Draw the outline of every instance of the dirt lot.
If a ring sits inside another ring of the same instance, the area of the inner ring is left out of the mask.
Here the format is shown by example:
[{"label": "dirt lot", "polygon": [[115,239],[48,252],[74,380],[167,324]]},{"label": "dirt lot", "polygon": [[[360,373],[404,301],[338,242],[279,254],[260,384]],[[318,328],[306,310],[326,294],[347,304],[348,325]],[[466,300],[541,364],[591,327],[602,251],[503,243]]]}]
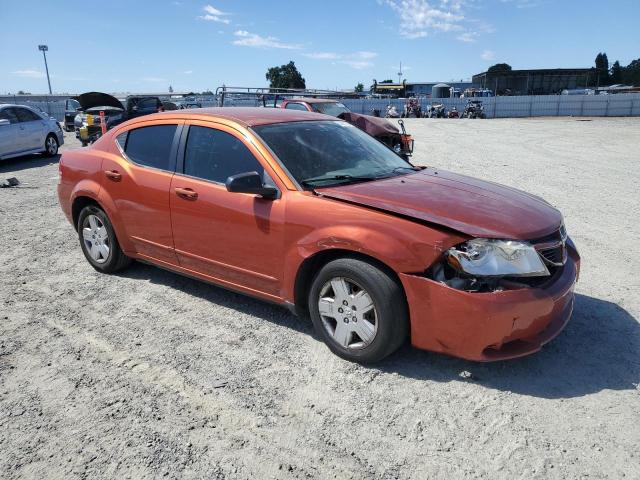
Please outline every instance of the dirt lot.
[{"label": "dirt lot", "polygon": [[408,130],[416,136],[417,161],[511,185],[541,195],[563,211],[568,229],[584,257],[575,315],[566,330],[540,353],[525,359],[493,364],[478,364],[405,348],[376,367],[368,368],[341,361],[313,336],[310,325],[279,308],[138,263],[116,277],[97,274],[83,258],[74,231],[59,209],[56,196],[57,164],[34,156],[0,164],[0,179],[16,175],[27,187],[0,190],[0,478],[198,478],[239,479],[272,478],[498,478],[513,479],[640,478],[640,288],[637,243],[640,236],[640,119],[423,120],[407,120]]}]

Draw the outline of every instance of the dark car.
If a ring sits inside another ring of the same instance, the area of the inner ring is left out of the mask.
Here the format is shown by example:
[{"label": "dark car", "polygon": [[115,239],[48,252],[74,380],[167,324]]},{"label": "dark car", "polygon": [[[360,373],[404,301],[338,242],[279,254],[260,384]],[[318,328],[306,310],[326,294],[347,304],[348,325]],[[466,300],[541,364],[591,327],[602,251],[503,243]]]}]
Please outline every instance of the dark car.
[{"label": "dark car", "polygon": [[76,136],[85,146],[94,141],[102,135],[100,112],[104,113],[106,131],[127,120],[149,114],[159,112],[164,110],[162,102],[157,96],[130,96],[126,98],[125,105],[113,96],[99,92],[87,92],[77,97],[81,111],[75,116],[74,125],[76,132]]},{"label": "dark car", "polygon": [[82,110],[81,106],[76,98],[77,97],[66,99],[65,106],[64,122],[63,126],[65,131],[70,132],[74,131],[75,126],[74,124],[75,118]]}]

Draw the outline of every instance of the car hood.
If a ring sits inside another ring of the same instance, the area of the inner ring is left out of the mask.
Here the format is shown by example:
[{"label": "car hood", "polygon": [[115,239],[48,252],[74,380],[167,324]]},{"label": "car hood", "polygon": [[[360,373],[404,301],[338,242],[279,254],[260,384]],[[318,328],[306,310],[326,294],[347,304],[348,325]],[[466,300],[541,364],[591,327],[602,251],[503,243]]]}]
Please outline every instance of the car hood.
[{"label": "car hood", "polygon": [[351,112],[345,112],[338,115],[338,118],[342,119],[364,131],[370,135],[375,137],[392,135],[396,135],[400,133],[398,127],[386,119],[372,116],[359,114]]},{"label": "car hood", "polygon": [[80,104],[82,109],[85,110],[89,109],[93,107],[106,106],[122,109],[124,110],[122,103],[114,97],[105,93],[97,92],[88,92],[80,95],[76,98]]},{"label": "car hood", "polygon": [[474,237],[532,240],[550,234],[560,227],[562,220],[560,212],[541,198],[516,189],[450,172],[429,168],[418,172],[386,179],[343,186],[316,189],[317,193],[322,196],[372,208],[430,223],[440,225]]}]

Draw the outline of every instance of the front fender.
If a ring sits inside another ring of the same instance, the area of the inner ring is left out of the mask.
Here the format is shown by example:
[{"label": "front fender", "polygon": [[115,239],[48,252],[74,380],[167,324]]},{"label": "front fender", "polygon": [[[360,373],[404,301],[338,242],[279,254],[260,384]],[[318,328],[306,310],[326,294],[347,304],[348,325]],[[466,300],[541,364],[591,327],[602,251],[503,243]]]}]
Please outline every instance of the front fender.
[{"label": "front fender", "polygon": [[321,252],[333,249],[345,250],[371,257],[386,265],[397,273],[423,271],[441,255],[443,251],[461,241],[461,237],[409,222],[401,231],[391,221],[387,227],[377,224],[376,228],[362,225],[336,225],[315,229],[291,244],[285,253],[284,290],[283,295],[287,301],[293,301],[297,273],[305,260]]}]

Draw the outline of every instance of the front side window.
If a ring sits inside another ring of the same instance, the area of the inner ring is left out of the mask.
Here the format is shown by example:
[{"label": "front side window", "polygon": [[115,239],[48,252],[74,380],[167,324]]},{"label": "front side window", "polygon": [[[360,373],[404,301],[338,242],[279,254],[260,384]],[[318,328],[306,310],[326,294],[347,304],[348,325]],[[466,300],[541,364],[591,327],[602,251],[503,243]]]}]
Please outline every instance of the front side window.
[{"label": "front side window", "polygon": [[220,183],[225,183],[228,177],[237,174],[255,171],[264,176],[264,169],[250,151],[239,139],[228,133],[212,128],[196,126],[190,126],[186,146],[184,164],[184,174],[191,176]]},{"label": "front side window", "polygon": [[137,164],[154,168],[165,170],[170,170],[171,158],[171,151],[177,127],[176,125],[158,125],[154,126],[144,127],[129,130],[126,140],[125,149],[127,157]]},{"label": "front side window", "polygon": [[349,183],[355,181],[369,180],[410,173],[414,168],[382,143],[352,125],[342,121],[304,121],[257,126],[252,129],[261,137],[299,184],[306,187],[317,187]]},{"label": "front side window", "polygon": [[43,119],[30,110],[23,108],[15,108],[16,113],[20,122],[28,122],[41,120]]},{"label": "front side window", "polygon": [[308,111],[307,107],[302,104],[298,103],[287,103],[285,108],[288,109],[306,111]]}]

